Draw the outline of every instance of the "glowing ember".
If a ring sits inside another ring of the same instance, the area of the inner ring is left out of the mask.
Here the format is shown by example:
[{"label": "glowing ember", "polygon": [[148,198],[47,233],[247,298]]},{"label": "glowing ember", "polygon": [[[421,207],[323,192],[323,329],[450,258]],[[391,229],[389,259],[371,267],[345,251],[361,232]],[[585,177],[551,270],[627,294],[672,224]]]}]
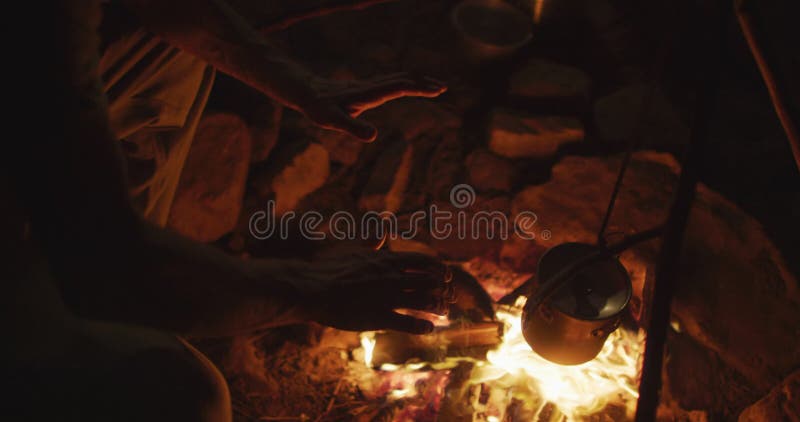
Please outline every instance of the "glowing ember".
[{"label": "glowing ember", "polygon": [[[534,353],[524,339],[521,330],[521,312],[526,299],[522,296],[513,307],[497,307],[497,317],[505,326],[503,340],[495,349],[487,353],[487,361],[476,361],[466,358],[450,358],[445,362],[430,364],[417,362],[403,365],[384,364],[374,375],[391,381],[387,392],[388,399],[410,398],[418,393],[414,387],[414,377],[408,377],[416,371],[417,376],[454,367],[460,360],[475,362],[468,382],[483,392],[484,399],[464,403],[473,413],[473,420],[495,421],[517,419],[538,419],[542,414],[554,421],[576,421],[604,410],[608,404],[615,406],[620,417],[631,418],[635,410],[640,364],[639,360],[643,346],[644,334],[618,330],[611,334],[597,358],[581,365],[565,366],[552,363]],[[365,363],[371,368],[376,339],[374,333],[362,333],[361,340]],[[516,416],[508,414],[513,411]]]}]

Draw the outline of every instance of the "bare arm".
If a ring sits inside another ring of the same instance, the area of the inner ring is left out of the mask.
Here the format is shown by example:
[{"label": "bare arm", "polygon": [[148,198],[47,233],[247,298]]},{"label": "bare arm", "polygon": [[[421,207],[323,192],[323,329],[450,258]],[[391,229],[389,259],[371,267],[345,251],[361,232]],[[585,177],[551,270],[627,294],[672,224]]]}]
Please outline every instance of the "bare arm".
[{"label": "bare arm", "polygon": [[[80,315],[92,318],[142,324],[186,334],[216,335],[291,322],[313,320],[350,329],[392,328],[415,332],[430,329],[428,324],[393,313],[397,307],[437,310],[431,305],[440,296],[443,280],[439,264],[419,257],[390,255],[356,258],[336,264],[269,260],[241,261],[143,222],[129,204],[119,145],[111,135],[96,66],[96,19],[86,22],[89,2],[58,2],[56,36],[41,50],[52,55],[52,84],[43,85],[35,96],[45,105],[38,111],[49,121],[9,164],[13,186],[29,218],[33,234],[68,305]],[[369,304],[361,308],[352,308],[340,295],[352,295],[352,299]]]},{"label": "bare arm", "polygon": [[[140,219],[130,205],[123,170],[123,158],[109,129],[105,101],[97,74],[97,37],[94,31],[100,16],[87,2],[60,2],[64,19],[56,30],[57,46],[41,50],[54,54],[52,86],[39,101],[44,104],[43,117],[53,129],[44,139],[33,139],[26,143],[21,155],[13,161],[16,189],[29,216],[33,235],[41,246],[66,302],[79,314],[96,318],[144,324],[186,333],[217,333],[263,325],[284,323],[306,318],[293,305],[298,292],[279,276],[285,264],[277,262],[261,262],[257,265],[247,265],[207,246],[193,243],[151,226]],[[267,273],[277,274],[274,279],[266,278]]]},{"label": "bare arm", "polygon": [[171,43],[202,58],[220,70],[237,78],[287,106],[301,112],[320,126],[349,133],[365,141],[375,140],[377,130],[368,123],[355,118],[364,111],[396,98],[408,96],[436,97],[445,90],[444,84],[429,78],[413,78],[403,73],[367,81],[343,82],[325,80],[317,77],[268,44],[261,34],[250,26],[225,0],[178,0],[169,2],[157,0],[127,0],[127,4],[142,20],[147,27]]}]

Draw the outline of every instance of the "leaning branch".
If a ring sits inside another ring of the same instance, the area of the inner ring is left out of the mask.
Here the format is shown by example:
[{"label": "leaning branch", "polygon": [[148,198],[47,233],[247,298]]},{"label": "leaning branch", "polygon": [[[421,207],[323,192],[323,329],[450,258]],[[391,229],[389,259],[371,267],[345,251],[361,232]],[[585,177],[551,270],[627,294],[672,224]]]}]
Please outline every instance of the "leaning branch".
[{"label": "leaning branch", "polygon": [[734,6],[738,21],[746,41],[762,76],[771,99],[774,108],[789,141],[798,170],[800,170],[800,137],[796,122],[797,115],[792,116],[792,110],[783,93],[784,88],[783,77],[776,66],[775,55],[769,48],[764,36],[763,25],[752,12],[753,2],[748,0],[735,0]]}]

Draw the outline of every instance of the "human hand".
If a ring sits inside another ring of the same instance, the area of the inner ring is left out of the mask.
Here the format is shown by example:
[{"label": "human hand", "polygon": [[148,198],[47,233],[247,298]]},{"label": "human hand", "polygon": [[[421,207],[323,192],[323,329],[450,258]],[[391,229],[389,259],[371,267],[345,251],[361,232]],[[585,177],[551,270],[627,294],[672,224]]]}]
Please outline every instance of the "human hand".
[{"label": "human hand", "polygon": [[356,118],[364,112],[392,100],[405,97],[422,97],[431,98],[436,97],[446,91],[446,86],[441,82],[429,77],[415,78],[406,73],[399,73],[366,80],[344,81],[316,78],[309,81],[314,94],[300,105],[300,111],[316,124],[324,128],[345,132],[365,142],[372,142],[377,136],[377,129],[367,122]]},{"label": "human hand", "polygon": [[399,309],[410,309],[442,315],[446,314],[449,303],[453,301],[452,290],[449,285],[452,275],[444,264],[433,258],[421,254],[380,251],[296,265],[293,271],[295,278],[294,284],[301,293],[302,307],[311,320],[343,330],[359,331],[390,329],[417,334],[430,333],[433,329],[432,322],[395,312]]}]

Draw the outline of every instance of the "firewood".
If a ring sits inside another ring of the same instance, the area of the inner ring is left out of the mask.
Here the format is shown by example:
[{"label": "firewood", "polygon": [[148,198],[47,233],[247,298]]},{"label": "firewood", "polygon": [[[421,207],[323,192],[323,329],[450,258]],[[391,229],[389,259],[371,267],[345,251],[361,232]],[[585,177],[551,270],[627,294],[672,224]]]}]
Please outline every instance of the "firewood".
[{"label": "firewood", "polygon": [[429,335],[413,335],[394,331],[379,333],[375,336],[376,344],[373,354],[372,366],[379,367],[384,364],[402,364],[409,361],[434,362],[441,362],[450,357],[485,357],[485,352],[500,343],[502,332],[502,323],[498,322],[488,321],[467,325],[442,328]]}]

